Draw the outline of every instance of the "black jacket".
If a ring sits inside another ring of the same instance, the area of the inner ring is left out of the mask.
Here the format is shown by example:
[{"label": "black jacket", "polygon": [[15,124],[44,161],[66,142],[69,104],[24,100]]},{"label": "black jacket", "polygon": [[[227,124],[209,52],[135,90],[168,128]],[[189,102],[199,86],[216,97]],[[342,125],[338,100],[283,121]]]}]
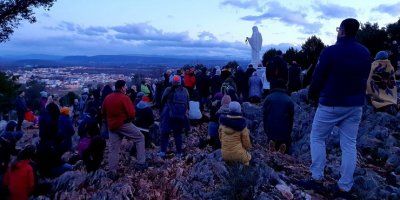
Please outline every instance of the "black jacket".
[{"label": "black jacket", "polygon": [[270,86],[271,90],[276,88],[285,89],[287,88],[288,76],[288,70],[287,63],[281,57],[277,56],[270,60],[266,69],[266,77],[269,82],[270,82]]},{"label": "black jacket", "polygon": [[301,78],[300,80],[301,68],[297,64],[293,64],[288,70],[288,80],[289,78],[288,84],[288,88],[289,92],[293,92],[297,91],[301,89]]},{"label": "black jacket", "polygon": [[283,142],[291,142],[291,134],[293,125],[294,109],[294,104],[293,102],[285,90],[281,89],[273,89],[266,99],[264,103],[263,110],[263,114],[264,130],[267,135],[269,140],[273,140]]}]

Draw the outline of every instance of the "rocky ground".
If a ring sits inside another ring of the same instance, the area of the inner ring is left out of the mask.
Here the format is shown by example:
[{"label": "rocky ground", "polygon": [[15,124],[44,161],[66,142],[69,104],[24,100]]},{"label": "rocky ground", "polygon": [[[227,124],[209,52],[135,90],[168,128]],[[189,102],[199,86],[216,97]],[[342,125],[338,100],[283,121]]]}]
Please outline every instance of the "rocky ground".
[{"label": "rocky ground", "polygon": [[[51,186],[44,193],[33,199],[332,199],[332,193],[328,192],[320,193],[304,190],[298,187],[298,181],[306,179],[310,176],[308,169],[310,162],[309,136],[315,109],[306,104],[306,89],[291,95],[296,104],[295,120],[293,134],[293,152],[291,156],[269,151],[266,144],[267,138],[263,131],[261,110],[259,106],[245,103],[243,109],[248,120],[253,144],[253,148],[251,152],[253,159],[248,167],[236,164],[225,164],[221,159],[221,154],[218,150],[213,152],[210,147],[203,149],[198,148],[199,138],[206,138],[208,125],[204,124],[193,128],[192,132],[185,138],[185,148],[187,155],[181,159],[171,158],[163,160],[156,156],[157,148],[148,150],[149,169],[142,172],[134,169],[135,158],[129,155],[128,149],[133,145],[128,141],[123,142],[124,153],[121,157],[119,178],[112,180],[107,174],[107,159],[103,162],[103,168],[93,173],[86,173],[82,166],[77,165],[77,170],[67,173],[53,180],[39,180]],[[358,161],[355,177],[354,192],[361,199],[400,199],[400,115],[392,116],[382,113],[374,113],[371,107],[365,107],[358,138]],[[336,129],[329,138],[327,144],[328,161],[326,171],[326,184],[333,184],[340,177],[340,153],[339,142]],[[20,146],[37,140],[37,132],[29,131],[20,142]]]}]

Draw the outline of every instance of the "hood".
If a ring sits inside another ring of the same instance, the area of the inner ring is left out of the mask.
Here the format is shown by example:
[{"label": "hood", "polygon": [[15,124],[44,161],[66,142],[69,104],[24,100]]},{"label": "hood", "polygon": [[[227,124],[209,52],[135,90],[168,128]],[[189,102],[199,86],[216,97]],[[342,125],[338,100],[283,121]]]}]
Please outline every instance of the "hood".
[{"label": "hood", "polygon": [[[229,115],[225,116],[221,116],[220,120],[220,124],[227,127],[229,129],[225,132],[228,134],[233,134],[234,132],[238,132],[242,131],[247,127],[246,120],[241,116],[236,116]],[[231,131],[228,130],[231,129]]]},{"label": "hood", "polygon": [[140,101],[136,106],[136,108],[140,109],[144,109],[145,108],[150,107],[150,103],[142,101]]}]

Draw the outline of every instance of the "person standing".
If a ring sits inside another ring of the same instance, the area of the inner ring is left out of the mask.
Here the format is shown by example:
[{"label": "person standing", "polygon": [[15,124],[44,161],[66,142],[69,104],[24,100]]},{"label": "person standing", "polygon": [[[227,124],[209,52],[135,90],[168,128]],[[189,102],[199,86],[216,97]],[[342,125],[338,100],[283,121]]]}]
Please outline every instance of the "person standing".
[{"label": "person standing", "polygon": [[189,129],[188,117],[189,99],[189,95],[188,90],[181,85],[181,76],[175,75],[172,80],[172,86],[167,88],[164,92],[162,97],[162,101],[163,109],[161,115],[161,122],[160,126],[161,132],[161,149],[158,155],[165,158],[169,141],[169,135],[172,131],[175,139],[176,151],[176,156],[181,157],[183,153],[182,146],[182,135],[185,129]]},{"label": "person standing", "polygon": [[296,61],[293,61],[291,66],[289,67],[288,72],[288,89],[289,93],[295,92],[301,89],[301,79],[300,77],[301,73],[301,69],[299,65],[298,65]]},{"label": "person standing", "polygon": [[362,107],[365,103],[367,81],[371,66],[370,54],[367,48],[356,41],[356,37],[360,24],[356,19],[348,18],[341,22],[338,32],[338,39],[335,45],[325,48],[321,54],[313,76],[309,91],[309,98],[312,100],[318,100],[319,104],[313,122],[310,140],[312,163],[310,167],[312,178],[309,183],[320,184],[323,178],[323,174],[326,162],[326,146],[325,141],[336,125],[339,129],[342,154],[341,171],[341,177],[337,184],[338,194],[349,194],[354,182],[353,176],[357,160],[356,140],[362,113]]},{"label": "person standing", "polygon": [[137,162],[136,167],[139,169],[143,169],[147,168],[146,160],[145,143],[144,135],[140,131],[132,122],[135,117],[135,110],[132,102],[126,94],[127,87],[125,80],[118,80],[115,84],[115,92],[107,96],[103,102],[102,111],[103,116],[107,119],[107,123],[109,131],[109,169],[116,173],[118,166],[120,149],[122,140],[121,136],[127,137],[133,140],[136,145],[137,155]]},{"label": "person standing", "polygon": [[27,111],[28,110],[25,98],[25,93],[24,91],[20,91],[16,100],[16,108],[18,120],[16,129],[17,131],[21,131],[21,129],[25,114]]},{"label": "person standing", "polygon": [[287,64],[283,58],[282,52],[278,49],[277,54],[277,55],[268,62],[268,64],[266,68],[266,77],[267,79],[270,83],[270,88],[271,90],[277,88],[287,88],[288,78],[288,69]]}]

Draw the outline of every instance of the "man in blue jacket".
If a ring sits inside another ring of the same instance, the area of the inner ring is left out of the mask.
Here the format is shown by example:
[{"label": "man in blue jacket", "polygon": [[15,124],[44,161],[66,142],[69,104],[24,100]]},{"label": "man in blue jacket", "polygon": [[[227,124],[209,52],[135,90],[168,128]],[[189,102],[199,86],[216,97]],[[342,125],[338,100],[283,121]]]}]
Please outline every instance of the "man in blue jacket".
[{"label": "man in blue jacket", "polygon": [[365,103],[366,85],[371,65],[371,59],[370,54],[367,48],[357,42],[355,38],[359,28],[359,22],[354,19],[345,19],[337,29],[338,33],[337,43],[335,45],[325,48],[321,54],[313,76],[309,91],[309,98],[316,100],[318,99],[319,105],[313,121],[312,129],[310,138],[312,163],[310,168],[312,175],[312,179],[316,182],[323,180],[326,158],[326,149],[325,140],[332,131],[335,126],[339,127],[341,150],[342,150],[341,177],[338,183],[338,192],[348,194],[353,185],[353,174],[356,166],[357,156],[356,143],[357,135],[362,114],[362,107]]}]

